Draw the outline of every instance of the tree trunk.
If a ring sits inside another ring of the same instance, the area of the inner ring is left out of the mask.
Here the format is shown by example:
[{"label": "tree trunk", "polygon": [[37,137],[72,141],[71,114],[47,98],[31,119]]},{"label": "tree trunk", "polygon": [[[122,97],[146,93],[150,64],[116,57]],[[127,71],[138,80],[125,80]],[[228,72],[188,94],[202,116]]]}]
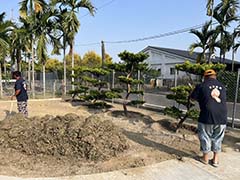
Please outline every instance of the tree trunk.
[{"label": "tree trunk", "polygon": [[234,65],[235,53],[233,49],[232,51],[232,68],[231,69],[233,73],[234,70]]},{"label": "tree trunk", "polygon": [[34,50],[35,52],[34,48],[34,44],[32,40],[32,91],[33,99],[35,99],[35,53]]},{"label": "tree trunk", "polygon": [[129,97],[131,90],[131,85],[129,84],[127,84],[128,88],[127,90],[127,94],[124,100],[123,107],[125,116],[127,116],[128,112],[127,114],[127,101]]},{"label": "tree trunk", "polygon": [[3,96],[3,87],[2,84],[3,86],[2,81],[2,63],[0,63],[0,98],[4,97]]},{"label": "tree trunk", "polygon": [[[7,75],[7,71],[6,60],[4,59],[3,61],[4,65],[3,63],[4,69],[4,74],[6,78]],[[12,78],[12,77],[11,76],[11,78]]]},{"label": "tree trunk", "polygon": [[28,59],[28,82],[31,90],[31,62],[29,57]]},{"label": "tree trunk", "polygon": [[71,52],[71,54],[72,66],[71,65],[72,69],[72,73],[71,71],[72,77],[72,90],[76,89],[75,88],[74,85],[74,76],[73,78],[74,74],[74,69],[73,71],[74,65],[74,46],[73,48],[74,44],[74,40],[72,43]]},{"label": "tree trunk", "polygon": [[44,78],[46,78],[45,74],[46,76],[45,71],[45,63],[43,63],[43,94],[45,99],[46,95],[46,79]]},{"label": "tree trunk", "polygon": [[63,91],[64,94],[62,95],[66,95],[66,90],[67,92],[66,85],[66,51],[65,46],[64,44],[63,53],[63,58],[64,70],[64,74],[63,87],[64,88]]}]

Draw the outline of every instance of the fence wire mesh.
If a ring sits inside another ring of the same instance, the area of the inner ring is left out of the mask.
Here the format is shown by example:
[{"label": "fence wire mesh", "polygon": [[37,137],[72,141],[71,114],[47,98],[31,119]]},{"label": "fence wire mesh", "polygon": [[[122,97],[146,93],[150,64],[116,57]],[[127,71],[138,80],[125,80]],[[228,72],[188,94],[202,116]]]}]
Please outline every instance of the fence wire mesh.
[{"label": "fence wire mesh", "polygon": [[[202,78],[199,76],[194,76],[186,73],[180,72],[175,72],[175,78],[171,79],[163,79],[160,73],[154,73],[144,74],[140,72],[140,74],[136,73],[134,78],[139,78],[144,81],[143,86],[139,86],[140,90],[144,90],[144,97],[139,97],[145,101],[144,106],[148,106],[161,109],[165,107],[176,105],[175,102],[166,98],[166,95],[171,93],[170,88],[179,85],[195,85],[201,82]],[[222,82],[226,86],[227,92],[227,96],[228,118],[240,120],[240,93],[239,82],[240,70],[237,72],[233,72],[223,71],[218,74],[218,80]],[[62,97],[63,93],[63,80],[58,78],[56,73],[46,75],[46,93],[44,97],[43,90],[43,82],[42,73],[36,73],[35,78],[35,98],[49,98]],[[118,76],[122,75],[122,73],[112,71],[105,77],[103,77],[104,81],[108,82],[106,87],[103,87],[108,89],[113,88],[119,88],[126,89],[126,85],[119,82]],[[3,80],[3,99],[5,99],[13,94],[14,90],[14,81],[10,80]],[[71,79],[67,79],[67,92],[72,89]],[[29,87],[29,97],[32,98],[32,88],[30,83],[28,81]],[[27,72],[24,72],[24,79],[28,80],[27,76]],[[134,99],[136,98],[133,94],[130,98]]]}]

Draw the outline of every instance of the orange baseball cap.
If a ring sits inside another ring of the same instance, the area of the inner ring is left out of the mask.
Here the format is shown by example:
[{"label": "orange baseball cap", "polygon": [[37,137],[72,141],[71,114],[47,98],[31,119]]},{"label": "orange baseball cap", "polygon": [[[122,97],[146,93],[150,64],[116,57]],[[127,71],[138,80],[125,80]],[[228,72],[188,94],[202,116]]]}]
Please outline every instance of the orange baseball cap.
[{"label": "orange baseball cap", "polygon": [[209,69],[204,72],[204,76],[207,76],[216,75],[216,73],[213,69]]}]

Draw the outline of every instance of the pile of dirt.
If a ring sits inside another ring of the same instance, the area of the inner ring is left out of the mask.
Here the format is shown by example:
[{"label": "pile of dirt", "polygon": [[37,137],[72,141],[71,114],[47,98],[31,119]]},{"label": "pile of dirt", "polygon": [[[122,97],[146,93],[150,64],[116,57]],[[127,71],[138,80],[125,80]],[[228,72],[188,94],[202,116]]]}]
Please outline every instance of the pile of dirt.
[{"label": "pile of dirt", "polygon": [[75,114],[68,114],[64,116],[56,116],[56,117],[48,115],[41,117],[26,118],[19,114],[16,115],[7,117],[7,118],[0,122],[0,147],[13,149],[31,155],[37,155],[39,154],[57,156],[69,156],[79,158],[83,158],[96,161],[100,160],[104,160],[114,156],[128,148],[128,146],[126,138],[112,122],[108,120],[104,120],[100,115],[93,115],[87,118],[82,117]]}]

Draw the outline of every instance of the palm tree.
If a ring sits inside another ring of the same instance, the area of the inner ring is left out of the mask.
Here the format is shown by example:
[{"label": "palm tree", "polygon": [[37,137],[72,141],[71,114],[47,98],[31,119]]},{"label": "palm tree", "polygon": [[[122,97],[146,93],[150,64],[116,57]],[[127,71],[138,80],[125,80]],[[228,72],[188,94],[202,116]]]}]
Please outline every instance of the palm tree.
[{"label": "palm tree", "polygon": [[45,96],[46,91],[45,80],[45,65],[48,57],[47,56],[47,44],[51,44],[53,45],[53,49],[52,54],[60,54],[58,50],[62,47],[61,46],[59,39],[60,39],[56,26],[58,26],[57,21],[57,11],[53,10],[52,12],[52,10],[48,8],[45,12],[37,15],[36,22],[36,30],[35,28],[37,44],[36,52],[38,60],[42,63],[43,67],[43,88],[44,98]]},{"label": "palm tree", "polygon": [[[46,0],[23,0],[19,3],[20,5],[20,10],[19,8],[20,16],[24,19],[29,19],[31,29],[34,30],[35,21],[36,17],[37,14],[42,13],[45,9],[47,5],[45,1]],[[33,98],[35,98],[35,76],[34,78],[35,72],[34,66],[35,60],[35,47],[34,49],[35,43],[35,35],[33,30],[31,33],[32,36],[31,41],[32,61],[32,90]]]},{"label": "palm tree", "polygon": [[215,30],[209,30],[210,24],[211,26],[211,22],[212,21],[206,22],[202,28],[201,31],[195,30],[197,29],[193,29],[189,32],[197,36],[199,39],[199,41],[190,45],[189,49],[191,54],[195,49],[196,48],[201,48],[202,50],[202,52],[198,55],[197,62],[197,63],[206,62],[206,52],[208,48],[209,50],[209,45],[211,37],[215,34]]},{"label": "palm tree", "polygon": [[229,37],[229,33],[226,30],[227,27],[229,27],[230,23],[238,20],[238,17],[236,15],[237,9],[239,8],[239,4],[238,0],[222,0],[214,9],[213,13],[213,17],[216,19],[219,24],[218,26],[217,24],[216,30],[220,35],[220,41],[223,41],[221,42],[220,43],[220,47],[224,48],[225,46],[225,49],[220,49],[220,61],[223,57],[223,62],[225,58],[225,56],[226,50],[228,49],[226,44],[228,44],[223,40],[227,41],[229,40],[225,39]]},{"label": "palm tree", "polygon": [[[214,1],[215,0],[208,0],[207,3],[206,7],[207,9],[207,15],[212,17],[210,18],[212,18],[213,13]],[[211,20],[212,20],[212,19],[211,19]]]},{"label": "palm tree", "polygon": [[9,21],[4,21],[5,15],[5,13],[1,13],[0,16],[0,99],[2,96],[3,91],[2,80],[2,65],[4,61],[5,63],[5,56],[6,58],[8,51],[9,53],[9,33],[12,29],[12,23]]},{"label": "palm tree", "polygon": [[[63,29],[63,37],[65,42],[64,46],[68,44],[70,47],[69,54],[71,54],[72,58],[72,68],[74,67],[74,52],[73,54],[74,48],[73,50],[74,44],[74,40],[80,26],[80,23],[77,17],[77,13],[79,12],[80,8],[84,8],[88,10],[91,15],[95,15],[94,14],[95,9],[90,0],[52,0],[51,4],[55,6],[59,4],[59,8],[63,11],[65,11],[64,16],[63,23],[62,21]],[[64,76],[66,75],[66,63],[64,63],[65,67],[64,65]],[[64,86],[66,87],[66,77],[64,77]],[[74,73],[74,71],[72,69],[72,76]],[[74,81],[74,79],[71,80]]]},{"label": "palm tree", "polygon": [[234,71],[234,64],[235,54],[236,54],[238,49],[240,45],[240,44],[239,40],[236,44],[235,41],[236,40],[234,39],[239,38],[240,34],[240,25],[238,25],[237,28],[234,29],[232,36],[233,36],[233,40],[232,53],[232,66],[231,70]]},{"label": "palm tree", "polygon": [[[22,45],[23,47],[22,51],[23,50],[25,57],[29,58],[28,59],[28,73],[27,78],[28,76],[28,81],[30,84],[31,80],[31,58],[32,40],[32,34],[33,30],[32,29],[32,24],[34,24],[30,21],[34,20],[30,17],[25,18],[25,19],[20,17],[19,19],[21,23],[21,27],[17,30],[16,30],[20,37],[21,41],[24,45]],[[18,48],[17,46],[16,48]],[[14,48],[14,45],[13,46]]]}]

